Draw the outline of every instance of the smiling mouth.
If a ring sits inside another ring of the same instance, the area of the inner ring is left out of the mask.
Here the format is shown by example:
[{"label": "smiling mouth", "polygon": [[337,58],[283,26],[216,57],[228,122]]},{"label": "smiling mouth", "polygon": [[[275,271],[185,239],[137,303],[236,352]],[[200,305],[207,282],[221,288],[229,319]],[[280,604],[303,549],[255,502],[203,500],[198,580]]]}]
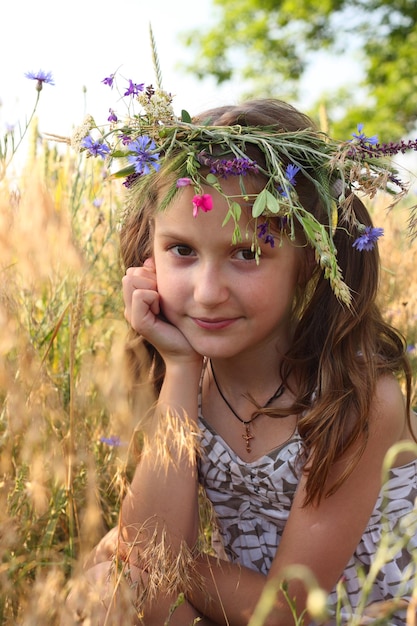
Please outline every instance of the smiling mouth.
[{"label": "smiling mouth", "polygon": [[217,330],[225,328],[230,326],[236,322],[237,318],[208,319],[205,318],[192,318],[196,325],[203,329],[210,330]]}]

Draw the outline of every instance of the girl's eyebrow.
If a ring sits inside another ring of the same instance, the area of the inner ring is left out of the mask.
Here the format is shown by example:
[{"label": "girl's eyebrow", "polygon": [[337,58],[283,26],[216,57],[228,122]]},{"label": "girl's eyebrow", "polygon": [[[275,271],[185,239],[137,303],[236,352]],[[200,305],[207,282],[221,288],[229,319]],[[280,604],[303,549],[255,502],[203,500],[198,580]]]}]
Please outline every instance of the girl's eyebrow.
[{"label": "girl's eyebrow", "polygon": [[180,229],[176,230],[176,229],[171,227],[171,226],[164,227],[158,226],[158,229],[155,229],[154,235],[157,236],[162,236],[168,238],[179,239],[177,238],[182,239],[186,238],[187,235]]}]

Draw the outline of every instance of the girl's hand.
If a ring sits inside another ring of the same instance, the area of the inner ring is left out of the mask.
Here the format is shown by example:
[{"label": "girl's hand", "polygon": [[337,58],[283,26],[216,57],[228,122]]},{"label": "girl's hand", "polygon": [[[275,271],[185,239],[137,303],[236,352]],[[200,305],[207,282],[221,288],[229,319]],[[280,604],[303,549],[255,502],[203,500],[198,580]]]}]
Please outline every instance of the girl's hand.
[{"label": "girl's hand", "polygon": [[132,267],[128,269],[122,281],[125,307],[124,315],[134,330],[141,335],[155,347],[161,355],[165,362],[170,359],[181,360],[201,361],[202,357],[195,352],[183,334],[163,317],[160,306],[160,297],[158,293],[154,262],[150,258],[145,261],[143,267]]}]

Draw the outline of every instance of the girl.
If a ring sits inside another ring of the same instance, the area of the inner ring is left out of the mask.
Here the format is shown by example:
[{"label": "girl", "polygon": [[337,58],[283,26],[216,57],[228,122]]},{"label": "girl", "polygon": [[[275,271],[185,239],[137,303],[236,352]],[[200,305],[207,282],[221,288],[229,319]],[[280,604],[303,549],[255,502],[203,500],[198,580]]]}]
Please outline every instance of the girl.
[{"label": "girl", "polygon": [[[129,347],[136,387],[149,374],[157,398],[151,419],[141,426],[145,436],[143,452],[121,510],[120,525],[99,546],[89,563],[89,578],[94,581],[108,556],[116,554],[135,594],[137,623],[164,625],[171,607],[170,625],[211,624],[247,625],[266,587],[274,583],[275,595],[264,624],[282,626],[294,623],[294,612],[308,624],[316,615],[307,591],[316,584],[329,594],[330,615],[342,612],[345,620],[374,602],[390,624],[405,624],[404,600],[410,599],[417,543],[413,529],[373,572],[372,568],[382,537],[401,538],[412,517],[417,488],[414,415],[410,411],[411,374],[402,337],[383,320],[376,303],[379,264],[376,240],[383,230],[373,227],[367,209],[351,189],[373,193],[375,186],[399,181],[387,170],[367,165],[378,154],[374,139],[360,134],[340,148],[313,128],[311,120],[287,104],[274,100],[258,100],[206,112],[191,123],[167,124],[163,134],[142,136],[141,153],[130,144],[130,159],[135,171],[128,181],[130,188],[129,210],[120,237],[126,274],[123,280],[125,316],[133,331]],[[199,484],[212,506],[212,552],[199,550]],[[387,450],[402,441],[395,458],[383,485],[382,470]],[[181,591],[185,601],[173,611],[172,607]],[[105,606],[111,615],[117,593]],[[405,381],[405,400],[397,378]]]}]

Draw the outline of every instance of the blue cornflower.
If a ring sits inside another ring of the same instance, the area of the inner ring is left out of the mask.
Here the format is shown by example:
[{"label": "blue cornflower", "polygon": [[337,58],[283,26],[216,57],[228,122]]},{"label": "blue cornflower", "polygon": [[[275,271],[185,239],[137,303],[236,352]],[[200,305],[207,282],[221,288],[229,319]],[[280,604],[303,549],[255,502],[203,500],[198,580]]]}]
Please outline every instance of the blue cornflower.
[{"label": "blue cornflower", "polygon": [[357,238],[352,245],[355,248],[359,251],[372,251],[377,241],[384,233],[384,229],[382,228],[367,226],[365,229],[364,233]]},{"label": "blue cornflower", "polygon": [[139,137],[134,141],[128,144],[129,151],[136,153],[133,155],[128,155],[128,161],[134,165],[136,174],[149,174],[152,167],[155,171],[159,171],[160,164],[157,162],[159,158],[159,153],[152,154],[152,151],[155,150],[156,146],[155,142],[148,136],[144,135]]},{"label": "blue cornflower", "polygon": [[106,145],[99,141],[94,141],[92,137],[88,134],[81,142],[81,146],[87,149],[90,155],[95,157],[100,155],[103,159],[110,152],[110,148]]},{"label": "blue cornflower", "polygon": [[357,126],[358,134],[352,132],[352,136],[360,142],[363,143],[367,143],[373,145],[377,144],[378,142],[378,137],[379,136],[375,135],[371,137],[367,137],[362,131],[363,131],[364,124],[360,122]]},{"label": "blue cornflower", "polygon": [[40,69],[37,73],[29,72],[25,73],[25,77],[29,79],[37,81],[36,89],[40,92],[42,90],[44,82],[46,84],[55,85],[51,72],[45,72]]},{"label": "blue cornflower", "polygon": [[144,83],[140,84],[135,84],[130,78],[129,81],[129,86],[127,90],[125,91],[124,96],[137,95],[144,90]]},{"label": "blue cornflower", "polygon": [[108,438],[104,436],[100,438],[100,442],[106,444],[110,446],[119,447],[121,444],[120,437],[112,435],[112,436]]},{"label": "blue cornflower", "polygon": [[115,76],[115,74],[114,73],[104,78],[101,82],[106,85],[107,85],[111,88],[113,88],[113,84]]},{"label": "blue cornflower", "polygon": [[296,174],[300,171],[300,167],[296,166],[292,164],[288,164],[285,171],[288,182],[293,186],[295,186],[296,182],[295,178]]},{"label": "blue cornflower", "polygon": [[[290,163],[286,167],[285,171],[285,175],[288,181],[288,182],[291,186],[295,186],[297,181],[295,179],[296,174],[300,171],[300,167],[294,165]],[[278,187],[278,191],[282,196],[287,197],[287,193],[280,184]]]}]

